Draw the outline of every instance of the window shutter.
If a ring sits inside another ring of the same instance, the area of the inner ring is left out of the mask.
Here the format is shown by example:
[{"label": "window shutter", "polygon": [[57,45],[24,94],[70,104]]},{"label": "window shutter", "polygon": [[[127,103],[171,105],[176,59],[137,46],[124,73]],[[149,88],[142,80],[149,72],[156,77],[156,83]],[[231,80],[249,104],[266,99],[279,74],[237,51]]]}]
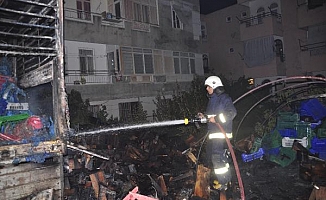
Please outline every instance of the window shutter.
[{"label": "window shutter", "polygon": [[132,1],[130,0],[126,0],[124,1],[125,9],[125,18],[128,20],[132,20],[133,18],[132,3]]},{"label": "window shutter", "polygon": [[133,68],[133,64],[132,55],[131,53],[122,52],[122,60],[123,74],[129,75],[134,74]]},{"label": "window shutter", "polygon": [[153,24],[159,25],[158,24],[157,8],[156,7],[150,6],[150,21],[151,19],[150,23]]}]

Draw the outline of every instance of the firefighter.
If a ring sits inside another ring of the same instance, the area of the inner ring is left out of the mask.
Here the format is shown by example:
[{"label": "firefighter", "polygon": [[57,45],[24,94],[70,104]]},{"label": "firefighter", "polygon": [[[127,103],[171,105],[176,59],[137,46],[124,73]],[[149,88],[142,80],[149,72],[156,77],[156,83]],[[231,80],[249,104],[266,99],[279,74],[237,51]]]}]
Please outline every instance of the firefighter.
[{"label": "firefighter", "polygon": [[208,134],[208,139],[206,147],[206,152],[208,161],[211,162],[212,167],[217,179],[218,180],[214,180],[214,188],[221,190],[226,190],[228,185],[231,180],[231,174],[229,169],[228,154],[228,149],[224,135],[217,125],[218,122],[223,128],[228,138],[232,138],[232,122],[235,117],[237,112],[231,99],[227,93],[225,93],[224,87],[222,83],[220,78],[216,76],[210,76],[205,80],[205,84],[207,92],[207,95],[209,99],[206,110],[205,115],[202,113],[198,113],[199,118],[207,118]]}]

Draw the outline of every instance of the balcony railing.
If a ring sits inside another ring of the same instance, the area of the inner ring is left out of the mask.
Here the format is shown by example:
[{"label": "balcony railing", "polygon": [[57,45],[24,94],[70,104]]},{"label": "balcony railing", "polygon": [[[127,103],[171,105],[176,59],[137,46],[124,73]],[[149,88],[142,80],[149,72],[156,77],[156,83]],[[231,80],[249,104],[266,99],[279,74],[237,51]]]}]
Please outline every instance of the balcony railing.
[{"label": "balcony railing", "polygon": [[110,84],[113,82],[112,80],[115,75],[111,75],[113,74],[106,70],[98,70],[87,73],[84,73],[80,70],[65,70],[65,83],[69,85],[75,84]]},{"label": "balcony railing", "polygon": [[322,41],[322,42],[306,44],[302,44],[302,42],[299,38],[299,44],[301,51],[310,51],[310,55],[312,56],[315,55],[326,54],[326,41]]},{"label": "balcony railing", "polygon": [[281,14],[274,12],[266,12],[268,13],[263,13],[259,15],[254,16],[242,19],[237,18],[240,22],[240,24],[246,23],[246,27],[254,26],[255,25],[262,24],[263,22],[263,18],[270,17],[276,17],[277,20],[281,22],[282,21],[282,17]]},{"label": "balcony railing", "polygon": [[65,18],[75,19],[88,21],[92,21],[92,17],[91,19],[92,14],[93,13],[81,10],[66,8],[65,7],[64,12]]},{"label": "balcony railing", "polygon": [[299,7],[305,5],[307,5],[308,9],[312,9],[323,6],[323,4],[326,4],[326,0],[297,0],[297,4]]}]

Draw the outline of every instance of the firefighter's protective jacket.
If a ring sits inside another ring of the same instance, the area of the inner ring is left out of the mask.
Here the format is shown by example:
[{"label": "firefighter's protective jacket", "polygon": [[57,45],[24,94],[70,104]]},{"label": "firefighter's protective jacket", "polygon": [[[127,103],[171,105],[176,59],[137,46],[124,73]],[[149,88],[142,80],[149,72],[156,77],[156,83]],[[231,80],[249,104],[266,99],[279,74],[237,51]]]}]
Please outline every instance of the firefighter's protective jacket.
[{"label": "firefighter's protective jacket", "polygon": [[[206,111],[205,115],[216,115],[215,120],[217,122],[219,122],[218,115],[222,113],[223,113],[224,117],[225,117],[226,121],[225,123],[220,123],[226,133],[231,133],[232,131],[232,123],[237,113],[237,112],[232,101],[232,100],[229,95],[223,92],[223,93],[218,94],[214,93],[208,96],[209,97],[209,101],[207,105]],[[212,123],[208,123],[208,131],[211,132],[221,132],[218,127],[214,124]]]}]

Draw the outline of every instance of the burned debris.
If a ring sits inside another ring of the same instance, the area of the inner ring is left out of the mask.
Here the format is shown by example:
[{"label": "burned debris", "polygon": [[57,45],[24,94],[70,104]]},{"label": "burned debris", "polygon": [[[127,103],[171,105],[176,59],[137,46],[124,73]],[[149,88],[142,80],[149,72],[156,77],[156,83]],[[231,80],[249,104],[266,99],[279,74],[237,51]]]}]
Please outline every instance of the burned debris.
[{"label": "burned debris", "polygon": [[76,151],[69,151],[66,160],[67,167],[66,174],[66,182],[69,182],[69,187],[65,190],[68,199],[87,199],[101,197],[101,199],[122,199],[128,195],[130,191],[135,191],[136,187],[139,194],[156,199],[189,199],[193,193],[195,182],[194,176],[196,172],[194,168],[194,162],[186,155],[182,154],[183,150],[189,148],[185,142],[169,134],[161,134],[148,130],[141,129],[124,133],[111,133],[89,136],[80,136],[75,138],[71,138],[71,141],[82,144],[96,153],[109,158],[109,160],[105,160]]}]

